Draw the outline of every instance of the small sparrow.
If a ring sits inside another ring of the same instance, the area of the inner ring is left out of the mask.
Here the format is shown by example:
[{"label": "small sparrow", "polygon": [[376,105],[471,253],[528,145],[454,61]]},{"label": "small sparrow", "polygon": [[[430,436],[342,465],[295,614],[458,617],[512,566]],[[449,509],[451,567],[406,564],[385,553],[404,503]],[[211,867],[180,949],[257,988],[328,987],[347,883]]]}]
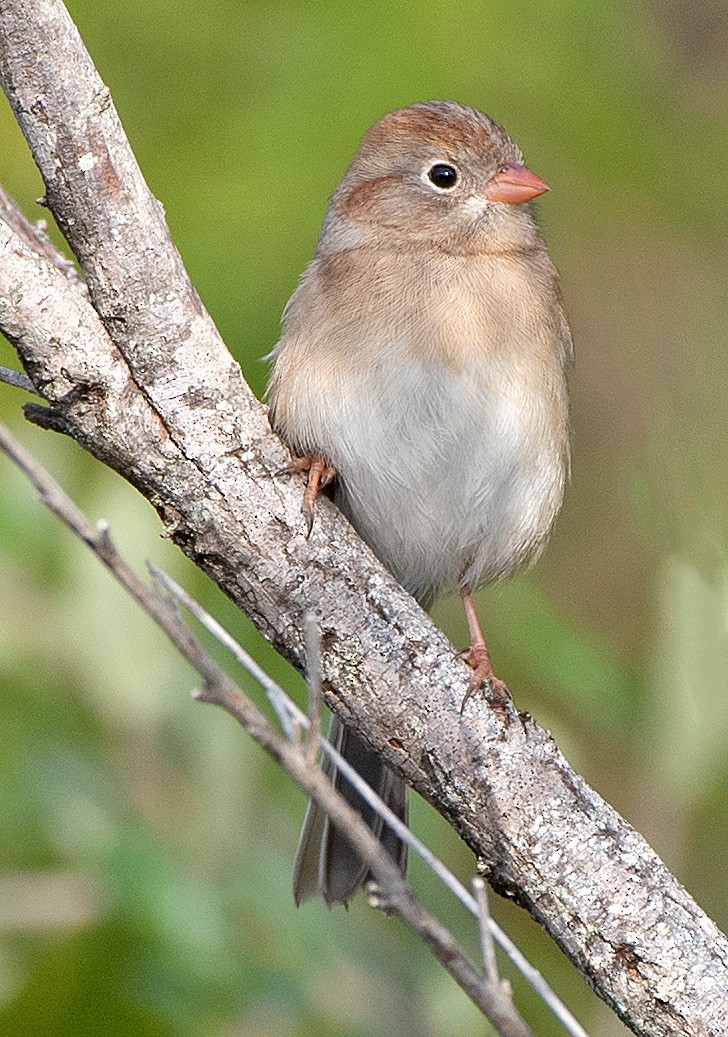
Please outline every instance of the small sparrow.
[{"label": "small sparrow", "polygon": [[[298,458],[289,469],[309,472],[303,506],[310,528],[317,491],[335,478],[335,502],[383,563],[425,608],[447,589],[460,589],[472,643],[464,658],[473,671],[469,695],[488,681],[493,697],[508,697],[508,688],[495,675],[471,597],[473,589],[506,576],[541,554],[561,505],[570,466],[568,376],[573,346],[555,271],[526,204],[550,188],[524,166],[520,150],[501,126],[477,110],[452,102],[426,102],[387,114],[369,130],[329,204],[314,258],[285,309],[283,335],[273,351],[274,364],[269,389],[271,423]],[[367,867],[318,807],[309,804],[294,869],[295,902],[320,894],[328,905],[347,902],[368,879]],[[328,737],[397,814],[406,820],[406,786],[333,716]],[[404,871],[406,849],[329,765],[329,776],[366,819]]]}]

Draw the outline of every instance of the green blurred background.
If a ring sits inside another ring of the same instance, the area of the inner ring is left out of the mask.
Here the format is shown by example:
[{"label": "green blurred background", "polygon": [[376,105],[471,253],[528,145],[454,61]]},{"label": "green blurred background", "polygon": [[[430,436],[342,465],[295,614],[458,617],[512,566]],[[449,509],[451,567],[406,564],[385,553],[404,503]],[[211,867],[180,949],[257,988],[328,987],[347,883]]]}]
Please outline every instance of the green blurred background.
[{"label": "green blurred background", "polygon": [[[537,204],[538,218],[562,278],[576,344],[574,478],[550,548],[536,570],[480,595],[480,609],[499,672],[506,676],[520,705],[553,731],[572,764],[643,833],[719,925],[728,926],[727,637],[727,355],[728,9],[721,0],[597,3],[589,0],[434,3],[273,3],[74,0],[70,9],[113,96],[150,187],[161,200],[193,281],[257,393],[265,386],[263,356],[276,340],[281,311],[314,247],[326,202],[366,127],[385,111],[420,99],[451,98],[480,107],[505,124],[553,191]],[[0,457],[0,1034],[283,1037],[453,1037],[485,1031],[480,1016],[403,926],[355,903],[349,912],[292,906],[289,876],[305,799],[226,716],[189,701],[194,677],[88,553],[35,501],[27,483]],[[150,557],[184,583],[285,683],[301,694],[300,682],[216,589],[161,537],[156,514],[134,491],[72,443],[24,423],[21,392],[0,384],[0,413],[93,519],[107,519],[122,550],[139,567]],[[494,897],[493,910],[593,1035],[626,1032],[525,913]],[[5,103],[0,105],[0,180],[35,220],[43,187]],[[412,824],[466,881],[474,860],[429,807],[415,803]],[[475,954],[473,926],[415,863],[412,880]],[[516,1001],[539,1036],[563,1032],[516,978]],[[445,600],[435,616],[459,646],[467,636],[459,604]],[[13,351],[1,340],[0,363],[14,364]]]}]

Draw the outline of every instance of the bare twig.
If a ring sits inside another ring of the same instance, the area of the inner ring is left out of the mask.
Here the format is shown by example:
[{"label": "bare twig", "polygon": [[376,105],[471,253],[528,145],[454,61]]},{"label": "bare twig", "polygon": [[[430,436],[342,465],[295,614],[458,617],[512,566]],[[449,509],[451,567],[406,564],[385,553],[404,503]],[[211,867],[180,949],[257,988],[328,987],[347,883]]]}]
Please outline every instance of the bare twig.
[{"label": "bare twig", "polygon": [[147,561],[147,566],[155,579],[162,585],[190,611],[205,629],[209,631],[231,654],[255,680],[263,690],[277,717],[286,736],[291,740],[297,740],[299,731],[307,731],[309,722],[306,716],[284,691],[218,621],[213,617],[170,576],[151,562]]},{"label": "bare twig", "polygon": [[25,215],[0,185],[0,219],[11,227],[30,249],[41,255],[61,272],[68,280],[73,281],[82,286],[77,270],[73,262],[57,248],[48,236],[45,221],[41,220],[34,224]]},{"label": "bare twig", "polygon": [[321,711],[322,697],[321,652],[320,635],[313,613],[308,609],[303,612],[304,641],[306,656],[306,674],[309,696],[307,749],[309,762],[313,763],[317,760],[321,738]]},{"label": "bare twig", "polygon": [[4,426],[0,425],[0,447],[32,482],[43,501],[66,526],[86,543],[139,605],[160,627],[183,657],[198,671],[204,683],[196,698],[220,706],[240,723],[252,736],[327,813],[365,860],[380,886],[385,890],[389,906],[419,935],[442,964],[503,1037],[532,1037],[531,1032],[516,1011],[511,1001],[503,998],[500,989],[481,973],[458,947],[450,934],[417,900],[407,886],[397,866],[360,817],[334,788],[302,747],[283,738],[195,639],[165,595],[160,596],[147,588],[117,552],[105,523],[94,529],[47,471],[19,444]]},{"label": "bare twig", "polygon": [[0,381],[35,395],[40,395],[32,382],[28,376],[11,368],[0,365]]},{"label": "bare twig", "polygon": [[478,906],[478,925],[481,949],[485,973],[494,984],[499,983],[499,976],[491,926],[491,920],[488,902],[486,884],[482,878],[477,876],[472,879],[471,884]]}]

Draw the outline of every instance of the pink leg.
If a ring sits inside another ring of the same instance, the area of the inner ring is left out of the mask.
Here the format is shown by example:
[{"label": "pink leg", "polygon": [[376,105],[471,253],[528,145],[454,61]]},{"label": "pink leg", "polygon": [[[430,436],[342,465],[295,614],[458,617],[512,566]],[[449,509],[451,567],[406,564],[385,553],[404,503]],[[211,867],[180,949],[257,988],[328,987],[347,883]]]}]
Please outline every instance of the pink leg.
[{"label": "pink leg", "polygon": [[470,587],[461,587],[461,594],[468,624],[471,643],[470,647],[463,655],[464,661],[472,668],[473,672],[468,690],[461,705],[461,712],[469,699],[482,689],[483,682],[487,680],[490,686],[493,699],[503,701],[511,699],[510,692],[506,684],[495,676],[490,656],[484,636],[482,632],[472,598]]}]

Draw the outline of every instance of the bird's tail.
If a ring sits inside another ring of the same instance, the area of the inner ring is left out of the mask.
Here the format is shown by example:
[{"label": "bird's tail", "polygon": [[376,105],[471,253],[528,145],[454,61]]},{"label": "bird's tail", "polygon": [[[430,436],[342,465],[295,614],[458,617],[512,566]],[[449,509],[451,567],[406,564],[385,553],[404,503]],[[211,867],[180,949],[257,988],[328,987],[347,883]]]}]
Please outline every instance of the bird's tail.
[{"label": "bird's tail", "polygon": [[[328,907],[338,903],[347,903],[370,878],[368,868],[346,839],[329,820],[324,811],[312,801],[308,805],[294,865],[293,882],[294,897],[297,904],[316,896],[322,896]],[[402,821],[407,822],[407,786],[333,715],[329,728],[328,739]],[[408,849],[384,822],[339,773],[335,765],[325,755],[322,768],[334,785],[363,818],[405,874]]]}]

